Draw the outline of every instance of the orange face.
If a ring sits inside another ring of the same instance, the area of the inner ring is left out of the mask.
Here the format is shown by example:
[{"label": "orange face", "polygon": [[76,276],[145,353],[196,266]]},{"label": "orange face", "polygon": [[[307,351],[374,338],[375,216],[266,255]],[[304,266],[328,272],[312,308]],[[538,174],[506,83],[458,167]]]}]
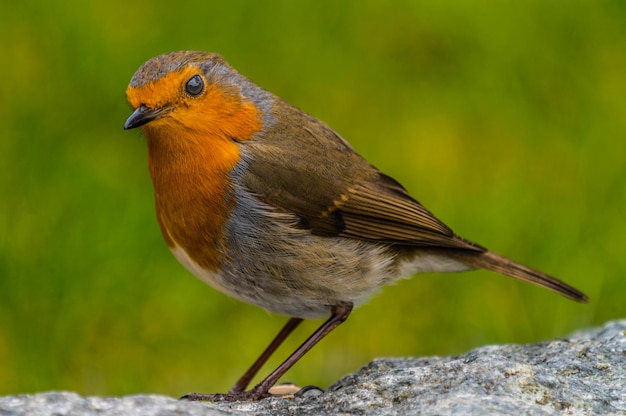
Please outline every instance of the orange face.
[{"label": "orange face", "polygon": [[169,130],[178,137],[189,135],[201,135],[207,137],[218,135],[245,141],[261,128],[261,111],[251,103],[243,100],[236,86],[219,84],[208,80],[198,67],[190,65],[179,71],[171,72],[160,78],[139,87],[129,86],[126,92],[129,102],[135,110],[144,105],[150,111],[155,112],[159,115],[146,124],[146,128]]}]

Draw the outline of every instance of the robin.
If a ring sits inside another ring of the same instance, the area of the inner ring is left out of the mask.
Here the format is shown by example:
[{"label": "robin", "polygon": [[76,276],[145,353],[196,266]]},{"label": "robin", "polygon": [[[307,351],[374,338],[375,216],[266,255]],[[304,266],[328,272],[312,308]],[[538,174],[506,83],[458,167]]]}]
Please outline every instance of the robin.
[{"label": "robin", "polygon": [[[258,400],[268,396],[270,389],[287,370],[326,335],[347,319],[353,309],[384,285],[419,272],[455,272],[481,268],[542,286],[578,302],[587,302],[585,294],[555,278],[515,262],[454,234],[450,229],[408,194],[398,182],[378,170],[359,155],[343,138],[324,123],[261,88],[233,69],[220,55],[196,51],[180,51],[154,57],[137,69],[125,93],[134,111],[125,122],[124,129],[142,128],[147,140],[149,169],[154,187],[157,219],[163,236],[174,256],[193,274],[222,293],[291,318],[262,355],[226,394],[188,394],[186,400]],[[259,369],[302,320],[330,316],[297,350],[254,388],[245,390]]]}]

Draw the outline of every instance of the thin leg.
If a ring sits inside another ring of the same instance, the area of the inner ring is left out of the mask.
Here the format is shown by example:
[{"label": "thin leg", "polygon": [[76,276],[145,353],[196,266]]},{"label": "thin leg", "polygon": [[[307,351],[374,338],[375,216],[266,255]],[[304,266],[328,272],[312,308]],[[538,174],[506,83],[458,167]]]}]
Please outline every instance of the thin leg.
[{"label": "thin leg", "polygon": [[269,389],[303,356],[322,339],[338,326],[346,320],[351,312],[353,307],[352,303],[342,303],[333,307],[332,314],[330,318],[299,347],[278,367],[256,386],[251,390],[246,393],[250,396],[250,400],[257,400],[267,396]]},{"label": "thin leg", "polygon": [[[256,386],[252,389],[246,392],[233,392],[226,394],[211,394],[191,393],[181,398],[194,401],[254,401],[267,397],[269,389],[305,354],[322,339],[340,324],[345,321],[352,311],[353,304],[348,302],[342,302],[333,307],[331,317],[323,324],[299,347],[278,367]],[[291,320],[281,332],[282,334],[289,327]],[[260,361],[264,354],[256,361]],[[257,363],[250,369],[254,369]],[[239,385],[238,381],[235,387]],[[273,342],[268,349],[274,344]],[[245,374],[242,379],[246,378]]]},{"label": "thin leg", "polygon": [[262,354],[247,371],[236,383],[230,390],[229,393],[239,393],[244,391],[252,379],[275,351],[283,342],[303,320],[300,318],[291,318]]}]

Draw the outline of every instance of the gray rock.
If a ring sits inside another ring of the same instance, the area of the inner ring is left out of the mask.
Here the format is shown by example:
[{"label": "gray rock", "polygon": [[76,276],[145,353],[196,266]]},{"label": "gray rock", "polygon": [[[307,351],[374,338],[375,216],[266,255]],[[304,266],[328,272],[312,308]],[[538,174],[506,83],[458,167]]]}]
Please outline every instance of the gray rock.
[{"label": "gray rock", "polygon": [[527,345],[502,345],[481,347],[459,357],[436,357],[375,360],[357,372],[339,381],[323,394],[300,398],[270,398],[257,403],[190,403],[163,396],[145,395],[116,398],[82,397],[73,393],[56,392],[0,397],[0,416],[39,416],[92,415],[120,416],[135,415],[147,416],[242,415],[404,415],[412,414],[439,415],[475,414],[480,415],[626,415],[626,320],[607,323],[604,327],[576,333],[568,338]]}]

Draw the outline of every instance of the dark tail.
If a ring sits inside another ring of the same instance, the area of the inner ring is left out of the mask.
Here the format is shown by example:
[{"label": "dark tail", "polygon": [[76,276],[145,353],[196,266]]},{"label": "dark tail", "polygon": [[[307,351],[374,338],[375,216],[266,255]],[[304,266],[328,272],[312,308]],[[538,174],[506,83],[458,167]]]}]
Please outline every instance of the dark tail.
[{"label": "dark tail", "polygon": [[588,298],[585,294],[573,287],[553,277],[528,267],[524,266],[498,254],[490,251],[481,252],[463,251],[459,251],[455,250],[450,256],[466,264],[477,268],[481,268],[492,271],[517,279],[531,283],[551,290],[577,302],[587,302]]}]

